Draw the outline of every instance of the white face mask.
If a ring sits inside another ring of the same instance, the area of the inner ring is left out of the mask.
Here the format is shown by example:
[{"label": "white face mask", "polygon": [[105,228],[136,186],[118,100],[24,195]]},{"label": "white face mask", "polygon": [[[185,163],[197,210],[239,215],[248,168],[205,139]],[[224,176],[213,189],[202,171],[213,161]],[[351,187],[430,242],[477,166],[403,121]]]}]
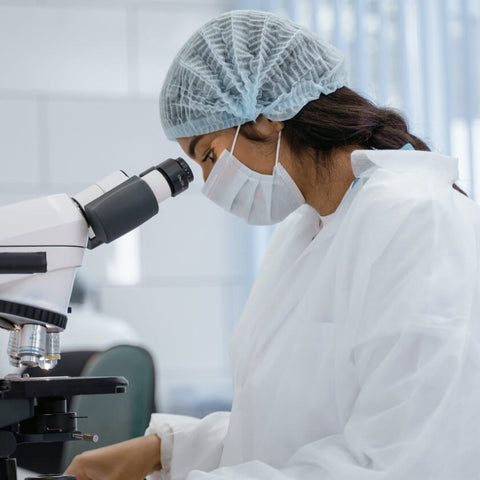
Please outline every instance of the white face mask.
[{"label": "white face mask", "polygon": [[201,192],[225,210],[245,219],[251,225],[271,225],[281,221],[305,202],[304,197],[293,180],[283,166],[278,162],[281,133],[279,131],[275,164],[272,175],[265,175],[251,170],[234,157],[233,152],[240,128],[239,125],[234,139],[231,153],[225,149],[217,160]]}]

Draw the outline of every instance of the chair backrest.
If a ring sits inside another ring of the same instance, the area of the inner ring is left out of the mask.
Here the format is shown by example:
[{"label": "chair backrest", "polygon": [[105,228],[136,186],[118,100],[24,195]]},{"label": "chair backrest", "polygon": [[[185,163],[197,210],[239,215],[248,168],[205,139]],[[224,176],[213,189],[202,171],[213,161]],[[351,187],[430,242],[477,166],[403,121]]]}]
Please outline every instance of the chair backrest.
[{"label": "chair backrest", "polygon": [[83,441],[71,441],[64,444],[62,459],[62,472],[67,467],[75,455],[87,450],[113,444],[139,436],[143,435],[155,406],[154,398],[155,390],[155,375],[153,359],[148,351],[141,347],[130,345],[119,345],[93,355],[86,364],[81,376],[125,376],[129,383],[126,393],[103,395],[82,395],[73,397],[70,410],[78,413],[78,429],[83,433],[96,433],[99,437],[98,443],[90,443]]}]

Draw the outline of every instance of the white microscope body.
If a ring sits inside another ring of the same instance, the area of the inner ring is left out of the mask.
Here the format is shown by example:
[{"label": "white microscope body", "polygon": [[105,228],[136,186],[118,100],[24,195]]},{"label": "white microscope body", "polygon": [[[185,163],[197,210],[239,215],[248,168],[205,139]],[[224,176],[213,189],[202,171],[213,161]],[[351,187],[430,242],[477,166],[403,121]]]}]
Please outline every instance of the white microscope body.
[{"label": "white microscope body", "polygon": [[[0,236],[0,264],[5,272],[11,268],[13,272],[0,274],[0,301],[4,307],[0,317],[1,326],[11,329],[9,347],[10,362],[15,366],[40,364],[44,369],[54,365],[60,356],[58,346],[58,333],[64,329],[66,322],[60,322],[67,311],[76,270],[81,265],[88,238],[88,226],[78,206],[66,194],[59,194],[10,205],[0,208],[0,221],[3,227]],[[51,344],[49,349],[47,346],[47,336]],[[39,312],[52,312],[50,319],[46,313]]]},{"label": "white microscope body", "polygon": [[137,176],[129,177],[121,171],[116,172],[71,198],[65,194],[53,195],[0,207],[0,327],[11,331],[8,352],[11,365],[38,366],[47,369],[53,368],[60,357],[59,334],[66,327],[69,304],[76,269],[81,266],[85,250],[113,240],[135,228],[158,212],[158,203],[187,189],[194,176],[185,161],[181,159],[169,159]]}]

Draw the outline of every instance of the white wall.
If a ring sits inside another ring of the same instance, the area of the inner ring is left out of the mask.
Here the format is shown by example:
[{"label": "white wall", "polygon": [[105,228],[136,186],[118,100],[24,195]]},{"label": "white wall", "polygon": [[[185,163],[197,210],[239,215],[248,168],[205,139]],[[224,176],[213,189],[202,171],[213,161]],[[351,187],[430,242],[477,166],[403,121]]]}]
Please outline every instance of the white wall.
[{"label": "white wall", "polygon": [[[211,17],[228,8],[226,1],[164,0],[0,0],[0,205],[40,195],[59,192],[75,193],[118,168],[136,174],[168,157],[182,155],[179,147],[163,137],[158,116],[158,93],[168,66],[176,51],[194,30]],[[242,222],[224,213],[199,194],[202,181],[199,169],[193,167],[197,180],[188,192],[161,205],[159,215],[144,226],[129,240],[87,252],[84,273],[97,290],[97,302],[103,311],[125,319],[134,326],[155,357],[159,372],[157,393],[163,410],[189,412],[197,400],[197,409],[208,409],[204,403],[226,403],[229,397],[228,338],[249,290],[254,265],[248,261],[252,234]]]}]

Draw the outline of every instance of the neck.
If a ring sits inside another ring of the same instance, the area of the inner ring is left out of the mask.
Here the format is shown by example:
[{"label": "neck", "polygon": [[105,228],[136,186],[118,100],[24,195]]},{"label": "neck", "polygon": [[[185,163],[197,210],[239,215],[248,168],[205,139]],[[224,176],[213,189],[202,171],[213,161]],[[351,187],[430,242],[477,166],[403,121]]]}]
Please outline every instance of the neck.
[{"label": "neck", "polygon": [[342,200],[345,194],[355,178],[351,165],[351,153],[358,147],[347,147],[349,148],[339,149],[331,153],[330,163],[331,169],[319,168],[314,162],[310,162],[311,168],[302,168],[302,172],[299,172],[297,184],[305,198],[307,204],[311,205],[322,216],[326,216],[335,212]]}]

